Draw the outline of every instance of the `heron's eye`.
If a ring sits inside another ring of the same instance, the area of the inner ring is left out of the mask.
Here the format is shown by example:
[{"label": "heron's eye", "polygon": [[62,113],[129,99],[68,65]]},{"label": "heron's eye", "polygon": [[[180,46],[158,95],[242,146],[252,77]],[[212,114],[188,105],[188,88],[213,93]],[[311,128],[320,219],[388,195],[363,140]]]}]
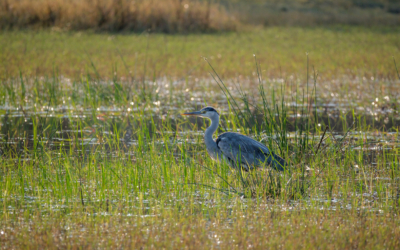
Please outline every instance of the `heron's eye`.
[{"label": "heron's eye", "polygon": [[205,114],[207,112],[204,110],[200,112],[203,114]]}]

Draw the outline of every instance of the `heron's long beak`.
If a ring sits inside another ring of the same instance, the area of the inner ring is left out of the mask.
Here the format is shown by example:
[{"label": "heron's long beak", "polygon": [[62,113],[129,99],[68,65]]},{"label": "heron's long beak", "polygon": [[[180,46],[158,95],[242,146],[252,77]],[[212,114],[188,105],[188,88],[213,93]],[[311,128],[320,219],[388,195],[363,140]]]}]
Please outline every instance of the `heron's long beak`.
[{"label": "heron's long beak", "polygon": [[184,113],[180,115],[191,116],[197,116],[202,114],[200,111],[196,111],[194,112]]}]

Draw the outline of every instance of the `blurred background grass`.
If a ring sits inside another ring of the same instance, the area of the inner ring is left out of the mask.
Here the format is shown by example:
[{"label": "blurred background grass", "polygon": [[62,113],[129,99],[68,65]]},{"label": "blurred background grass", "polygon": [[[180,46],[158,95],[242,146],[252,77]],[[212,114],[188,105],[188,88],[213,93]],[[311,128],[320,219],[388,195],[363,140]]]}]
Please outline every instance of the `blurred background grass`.
[{"label": "blurred background grass", "polygon": [[119,75],[144,78],[169,77],[208,76],[209,70],[200,57],[206,57],[219,65],[218,72],[224,77],[254,76],[253,53],[257,54],[261,65],[268,65],[264,73],[269,77],[283,77],[304,72],[305,53],[310,52],[311,64],[327,79],[345,75],[355,76],[396,77],[391,57],[399,51],[400,2],[391,0],[329,0],[325,1],[315,0],[247,0],[137,0],[69,0],[3,0],[0,4],[0,75],[6,79],[21,72],[25,75],[50,75],[55,72],[72,77],[79,77],[83,74],[98,72],[103,76],[110,76],[118,71]]},{"label": "blurred background grass", "polygon": [[339,24],[368,26],[385,25],[398,25],[400,22],[400,1],[396,0],[249,0],[245,1],[241,0],[222,0],[221,3],[231,9],[242,22],[246,23],[266,26],[277,25],[286,25],[305,26],[324,25]]},{"label": "blurred background grass", "polygon": [[126,0],[72,0],[68,1],[60,0],[3,0],[0,4],[0,29],[36,27],[53,27],[74,30],[92,29],[106,31],[131,31],[140,32],[148,30],[170,33],[187,32],[233,31],[246,24],[267,26],[276,25],[300,25],[343,24],[372,26],[377,25],[390,25],[394,26],[400,24],[400,2],[396,0],[287,0],[280,1],[276,0],[180,0],[140,0],[136,1]]},{"label": "blurred background grass", "polygon": [[0,27],[4,29],[14,28],[39,27],[53,27],[76,30],[90,29],[110,31],[114,32],[123,30],[140,32],[148,30],[170,33],[180,32],[207,31],[215,31],[234,30],[236,26],[233,16],[229,15],[221,6],[210,1],[155,0],[141,0],[137,1],[119,0],[73,0],[69,1],[59,0],[4,0],[0,6]]},{"label": "blurred background grass", "polygon": [[305,77],[306,65],[306,52],[308,52],[310,69],[314,67],[322,78],[335,79],[345,76],[355,77],[396,78],[396,71],[393,64],[392,56],[397,56],[400,47],[399,28],[374,28],[338,26],[334,27],[270,27],[251,31],[214,34],[115,34],[77,31],[57,32],[48,30],[34,31],[12,31],[0,33],[0,75],[4,80],[20,74],[31,77],[58,74],[76,79],[83,75],[99,73],[101,77],[112,78],[115,73],[124,77],[133,77],[137,80],[167,77],[173,79],[189,77],[209,77],[210,67],[201,58],[207,57],[222,77],[231,78],[254,77],[256,73],[253,54],[257,55],[265,77],[274,78]]}]

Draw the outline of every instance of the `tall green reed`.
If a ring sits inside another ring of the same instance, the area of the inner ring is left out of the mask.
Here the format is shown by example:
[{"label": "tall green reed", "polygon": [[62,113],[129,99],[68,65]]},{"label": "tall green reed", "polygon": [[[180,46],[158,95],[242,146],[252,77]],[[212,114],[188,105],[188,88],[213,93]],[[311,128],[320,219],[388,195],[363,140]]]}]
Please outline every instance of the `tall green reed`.
[{"label": "tall green reed", "polygon": [[[353,194],[376,193],[385,200],[385,205],[396,204],[393,199],[396,195],[396,186],[386,186],[383,180],[376,180],[371,177],[364,151],[368,146],[363,139],[357,144],[349,144],[348,134],[362,128],[360,121],[355,126],[349,126],[341,138],[336,138],[329,128],[323,136],[325,125],[310,106],[309,94],[285,97],[285,84],[268,91],[268,83],[259,73],[258,82],[259,102],[255,102],[243,91],[239,91],[239,98],[217,76],[219,85],[226,96],[231,113],[225,117],[233,122],[226,123],[228,128],[252,134],[288,161],[292,173],[283,174],[265,170],[252,171],[248,173],[231,169],[226,163],[216,164],[206,154],[200,136],[191,141],[189,136],[179,134],[185,124],[179,119],[155,119],[154,111],[145,107],[154,107],[153,101],[161,99],[153,94],[144,100],[133,93],[129,98],[125,94],[131,85],[113,79],[120,85],[101,84],[99,80],[86,78],[71,83],[71,88],[61,87],[61,82],[48,78],[40,85],[35,80],[36,93],[42,93],[39,89],[50,89],[52,94],[40,96],[34,114],[27,113],[32,119],[33,146],[18,147],[14,145],[12,150],[4,149],[1,180],[2,199],[11,207],[23,207],[27,204],[25,199],[19,200],[11,197],[35,197],[34,205],[47,212],[57,205],[64,205],[63,212],[87,211],[91,213],[117,211],[133,212],[138,207],[141,214],[149,213],[147,208],[153,199],[165,202],[172,199],[196,200],[196,192],[202,195],[211,195],[220,199],[238,196],[255,198],[260,200],[269,199],[283,201],[323,196],[332,199],[343,194],[355,206],[363,201],[355,201]],[[377,162],[380,170],[389,172],[374,173],[384,177],[390,177],[393,183],[397,183],[397,154],[381,153]],[[39,115],[43,106],[51,107],[50,103],[68,106],[72,110],[65,110],[64,117],[70,121],[65,128],[48,107]],[[98,110],[101,105],[108,106],[136,108],[134,113],[122,111],[103,112]],[[7,129],[11,139],[24,130],[24,123],[20,121]],[[15,98],[17,106],[21,95],[15,95],[15,89],[4,92],[8,100]],[[306,105],[287,105],[289,99]],[[166,116],[173,116],[177,111],[167,111]],[[174,104],[167,98],[161,100],[168,104]],[[26,96],[31,91],[26,82]],[[64,136],[58,145],[55,138]],[[199,130],[196,124],[192,124],[192,130]],[[358,165],[360,170],[355,171],[353,165]],[[313,89],[316,106],[318,100]],[[40,206],[46,202],[46,209]],[[130,136],[125,140],[128,131]],[[359,146],[361,150],[353,150]]]}]

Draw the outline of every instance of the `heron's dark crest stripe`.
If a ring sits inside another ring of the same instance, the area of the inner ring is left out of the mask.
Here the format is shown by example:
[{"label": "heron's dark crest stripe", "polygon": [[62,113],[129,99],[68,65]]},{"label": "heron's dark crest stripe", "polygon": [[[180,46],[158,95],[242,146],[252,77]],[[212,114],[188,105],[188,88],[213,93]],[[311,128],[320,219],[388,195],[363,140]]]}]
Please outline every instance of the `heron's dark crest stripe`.
[{"label": "heron's dark crest stripe", "polygon": [[217,113],[219,116],[219,113],[212,107],[207,107],[202,110],[209,111],[213,111]]}]

